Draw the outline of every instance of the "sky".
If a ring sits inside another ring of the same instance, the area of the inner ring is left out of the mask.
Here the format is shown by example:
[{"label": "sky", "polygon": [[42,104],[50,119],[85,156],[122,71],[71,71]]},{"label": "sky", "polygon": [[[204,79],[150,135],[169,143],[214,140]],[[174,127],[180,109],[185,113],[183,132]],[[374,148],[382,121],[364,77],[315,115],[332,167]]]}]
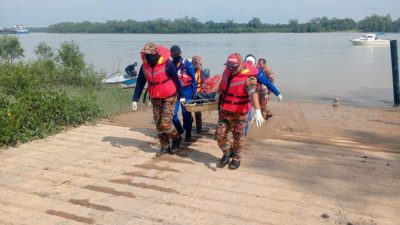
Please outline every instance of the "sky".
[{"label": "sky", "polygon": [[237,22],[247,22],[254,17],[259,17],[263,23],[287,23],[289,19],[296,19],[300,22],[306,22],[313,18],[325,16],[332,18],[351,18],[357,21],[373,14],[383,15],[390,14],[393,20],[400,17],[400,0],[253,0],[249,1],[241,0],[152,0],[47,0],[0,0],[0,26],[8,27],[17,24],[22,24],[33,27],[42,27],[61,22],[80,22],[84,21],[97,22],[104,22],[108,20],[125,20],[129,19],[142,21],[160,18],[169,19],[182,18],[186,16],[198,18],[202,22],[210,20],[217,22],[224,22],[231,19]]}]

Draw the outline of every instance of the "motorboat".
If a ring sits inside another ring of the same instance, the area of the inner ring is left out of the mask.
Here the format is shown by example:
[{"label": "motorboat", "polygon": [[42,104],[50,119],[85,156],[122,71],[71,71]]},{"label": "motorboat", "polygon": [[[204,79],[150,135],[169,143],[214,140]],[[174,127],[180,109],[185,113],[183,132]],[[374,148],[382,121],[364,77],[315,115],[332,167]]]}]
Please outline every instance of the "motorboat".
[{"label": "motorboat", "polygon": [[125,88],[131,88],[136,86],[137,78],[137,73],[135,69],[135,68],[137,65],[137,63],[136,63],[126,67],[124,72],[119,71],[114,73],[113,73],[105,79],[102,80],[102,83],[107,84],[119,84],[123,86]]},{"label": "motorboat", "polygon": [[363,34],[362,37],[355,39],[350,40],[352,41],[353,45],[388,45],[390,44],[390,40],[386,39],[380,39],[377,34],[369,33],[367,34]]},{"label": "motorboat", "polygon": [[106,79],[102,80],[102,83],[107,84],[121,84],[129,86],[132,86],[136,84],[137,78],[138,77],[133,77],[128,75],[128,74],[120,72],[118,72],[113,74],[112,74],[108,77]]},{"label": "motorboat", "polygon": [[18,34],[24,34],[29,33],[29,31],[26,26],[25,26],[21,24],[18,24],[14,26],[10,29],[11,31],[12,32]]}]

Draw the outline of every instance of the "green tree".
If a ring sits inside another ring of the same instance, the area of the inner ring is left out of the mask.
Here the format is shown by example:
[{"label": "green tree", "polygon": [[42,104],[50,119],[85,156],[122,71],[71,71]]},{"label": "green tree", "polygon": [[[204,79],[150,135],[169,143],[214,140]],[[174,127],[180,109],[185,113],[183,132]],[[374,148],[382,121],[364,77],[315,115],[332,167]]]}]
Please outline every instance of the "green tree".
[{"label": "green tree", "polygon": [[44,42],[41,42],[35,47],[34,52],[38,58],[38,59],[43,61],[48,60],[52,60],[54,57],[54,53],[52,48]]},{"label": "green tree", "polygon": [[290,19],[289,22],[290,32],[295,32],[293,33],[300,32],[299,24],[297,19]]},{"label": "green tree", "polygon": [[21,46],[20,42],[18,38],[14,36],[4,35],[3,34],[0,38],[0,59],[1,61],[5,61],[9,63],[13,63],[14,60],[19,58],[24,57],[24,50]]},{"label": "green tree", "polygon": [[398,19],[392,22],[392,32],[400,32],[400,18],[398,18]]},{"label": "green tree", "polygon": [[291,19],[288,24],[271,24],[263,23],[259,18],[253,17],[248,23],[237,23],[232,20],[228,20],[225,22],[218,22],[208,21],[203,23],[192,17],[186,17],[173,20],[173,21],[160,18],[154,20],[142,21],[127,20],[125,21],[107,21],[104,23],[94,23],[86,21],[79,23],[75,23],[69,22],[52,25],[48,27],[48,32],[71,33],[85,32],[88,33],[231,33],[254,32],[321,32],[344,31],[356,30],[358,28],[363,31],[392,31],[399,32],[398,20],[392,22],[390,15],[383,16],[373,15],[364,19],[357,24],[353,19],[347,18],[343,19],[323,17],[314,18],[309,21],[304,23],[300,23],[295,19]]},{"label": "green tree", "polygon": [[373,15],[365,18],[358,23],[358,27],[361,31],[368,32],[388,32],[392,31],[392,20],[390,16],[391,15],[381,16],[377,15]]},{"label": "green tree", "polygon": [[257,29],[257,28],[261,28],[263,24],[262,24],[261,20],[257,17],[253,17],[247,24],[247,26]]},{"label": "green tree", "polygon": [[85,66],[84,56],[79,47],[77,43],[73,41],[65,41],[60,44],[60,48],[58,52],[58,56],[57,58],[59,62],[65,66],[75,69],[80,72]]}]

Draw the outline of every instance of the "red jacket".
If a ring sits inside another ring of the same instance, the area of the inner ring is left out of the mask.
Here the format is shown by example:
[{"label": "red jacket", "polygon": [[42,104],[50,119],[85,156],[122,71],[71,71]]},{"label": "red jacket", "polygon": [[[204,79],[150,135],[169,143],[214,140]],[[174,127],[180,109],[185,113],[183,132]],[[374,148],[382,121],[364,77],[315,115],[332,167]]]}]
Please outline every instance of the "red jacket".
[{"label": "red jacket", "polygon": [[146,60],[143,52],[141,56],[143,61],[143,71],[147,81],[148,81],[148,91],[151,98],[167,98],[171,96],[176,93],[176,87],[172,79],[167,75],[166,70],[166,63],[170,56],[170,51],[162,46],[157,46],[160,57],[156,65],[152,69],[149,64]]},{"label": "red jacket", "polygon": [[186,87],[192,85],[193,80],[191,76],[188,74],[187,74],[185,69],[186,59],[183,59],[178,65],[178,77],[182,86],[182,87]]},{"label": "red jacket", "polygon": [[222,76],[221,84],[220,88],[222,97],[221,108],[228,111],[238,113],[246,113],[250,110],[251,106],[250,102],[250,98],[247,92],[245,83],[248,78],[252,77],[256,77],[259,71],[253,66],[245,64],[243,69],[239,73],[232,75],[230,71],[226,68]]}]

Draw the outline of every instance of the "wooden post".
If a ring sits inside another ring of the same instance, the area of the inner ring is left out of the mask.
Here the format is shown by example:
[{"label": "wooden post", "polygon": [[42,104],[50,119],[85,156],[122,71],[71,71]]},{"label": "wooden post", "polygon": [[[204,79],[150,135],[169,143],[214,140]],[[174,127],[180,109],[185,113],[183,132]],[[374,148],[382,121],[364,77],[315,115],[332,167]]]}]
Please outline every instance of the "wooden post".
[{"label": "wooden post", "polygon": [[394,103],[394,107],[398,107],[400,104],[400,99],[399,80],[398,60],[397,45],[397,40],[392,40],[390,41],[391,57],[392,70],[393,84]]}]

